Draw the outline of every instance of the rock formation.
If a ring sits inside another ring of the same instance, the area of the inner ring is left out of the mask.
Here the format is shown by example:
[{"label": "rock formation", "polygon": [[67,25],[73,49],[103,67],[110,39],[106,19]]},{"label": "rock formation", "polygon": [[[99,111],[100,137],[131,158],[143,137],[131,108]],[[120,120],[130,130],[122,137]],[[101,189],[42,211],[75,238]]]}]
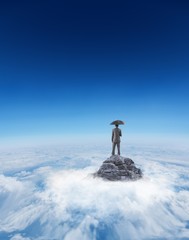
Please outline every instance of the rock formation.
[{"label": "rock formation", "polygon": [[96,177],[100,177],[106,180],[114,181],[133,180],[137,180],[141,178],[142,176],[142,171],[138,168],[135,166],[134,162],[130,158],[126,158],[118,155],[113,155],[115,156],[112,156],[103,162],[102,166],[100,168],[94,175]]}]

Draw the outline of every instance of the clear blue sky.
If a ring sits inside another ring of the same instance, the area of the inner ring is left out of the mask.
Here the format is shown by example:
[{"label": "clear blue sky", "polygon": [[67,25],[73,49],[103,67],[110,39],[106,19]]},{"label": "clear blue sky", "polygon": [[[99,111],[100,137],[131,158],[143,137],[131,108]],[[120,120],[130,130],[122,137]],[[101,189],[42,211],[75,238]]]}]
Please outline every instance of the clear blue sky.
[{"label": "clear blue sky", "polygon": [[94,136],[100,134],[109,136],[111,129],[110,122],[116,119],[121,119],[127,123],[123,130],[128,134],[155,135],[161,134],[173,137],[189,136],[189,37],[189,1],[128,1],[4,1],[0,7],[0,120],[0,138],[24,138],[57,135],[64,137],[78,135],[89,135]]}]

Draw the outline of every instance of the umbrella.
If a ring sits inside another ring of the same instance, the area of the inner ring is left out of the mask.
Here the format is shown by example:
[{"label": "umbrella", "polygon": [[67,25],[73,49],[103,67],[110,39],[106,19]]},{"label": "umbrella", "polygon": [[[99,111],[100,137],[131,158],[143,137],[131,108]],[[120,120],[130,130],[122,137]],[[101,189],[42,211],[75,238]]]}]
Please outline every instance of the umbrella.
[{"label": "umbrella", "polygon": [[111,125],[121,125],[126,124],[122,121],[120,120],[116,120],[112,122]]}]

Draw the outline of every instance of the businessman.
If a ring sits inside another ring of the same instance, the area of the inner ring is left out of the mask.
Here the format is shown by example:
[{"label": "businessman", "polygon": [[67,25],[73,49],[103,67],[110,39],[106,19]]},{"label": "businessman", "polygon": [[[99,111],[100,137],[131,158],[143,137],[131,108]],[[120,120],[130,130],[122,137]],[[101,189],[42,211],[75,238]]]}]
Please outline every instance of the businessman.
[{"label": "businessman", "polygon": [[115,125],[115,127],[112,131],[112,155],[115,155],[115,149],[117,145],[118,156],[119,154],[120,156],[120,142],[121,142],[120,138],[122,135],[121,129],[119,129],[118,125]]}]

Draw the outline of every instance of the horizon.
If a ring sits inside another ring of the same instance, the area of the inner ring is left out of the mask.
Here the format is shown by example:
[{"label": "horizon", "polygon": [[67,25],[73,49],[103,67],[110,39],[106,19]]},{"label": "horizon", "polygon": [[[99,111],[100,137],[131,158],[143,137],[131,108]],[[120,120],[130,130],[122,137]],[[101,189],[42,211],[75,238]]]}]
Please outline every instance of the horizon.
[{"label": "horizon", "polygon": [[[90,134],[81,136],[82,135],[77,135],[73,134],[73,135],[62,136],[62,135],[30,136],[25,136],[19,137],[17,136],[0,139],[0,149],[1,151],[18,149],[27,148],[53,147],[58,147],[62,146],[63,149],[68,146],[79,147],[87,146],[91,147],[92,146],[103,147],[109,147],[110,153],[112,146],[111,138],[111,134],[107,135],[108,134],[95,134],[91,136]],[[158,149],[162,149],[167,148],[181,150],[187,150],[188,148],[189,141],[187,136],[180,136],[176,138],[170,136],[164,135],[147,135],[143,136],[142,134],[133,135],[135,134],[127,134],[123,133],[124,135],[121,140],[121,146],[122,152],[126,152],[128,147],[133,146],[137,147],[142,147],[148,146],[155,147]]]}]

